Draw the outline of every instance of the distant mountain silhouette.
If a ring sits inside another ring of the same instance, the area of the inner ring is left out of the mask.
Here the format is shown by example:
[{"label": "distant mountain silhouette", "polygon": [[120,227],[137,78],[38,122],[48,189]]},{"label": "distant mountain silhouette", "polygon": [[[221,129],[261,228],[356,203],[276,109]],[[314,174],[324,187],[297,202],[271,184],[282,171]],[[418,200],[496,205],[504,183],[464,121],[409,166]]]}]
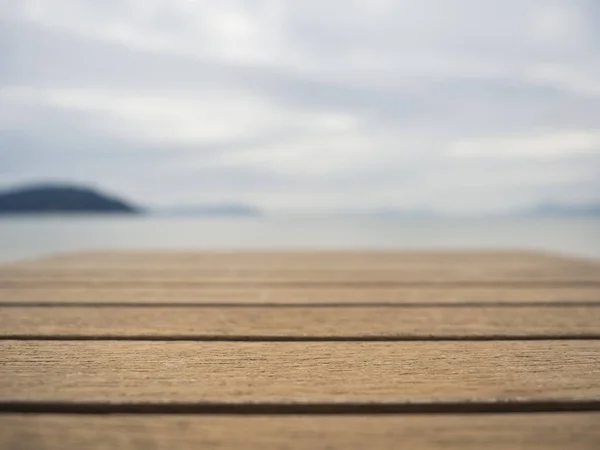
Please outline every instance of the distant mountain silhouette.
[{"label": "distant mountain silhouette", "polygon": [[258,216],[262,215],[262,212],[256,208],[248,205],[235,203],[226,203],[222,204],[202,205],[174,207],[168,208],[157,211],[157,213],[165,215],[184,216]]},{"label": "distant mountain silhouette", "polygon": [[595,203],[575,205],[549,203],[545,203],[537,206],[526,212],[528,215],[545,216],[600,216],[600,203]]},{"label": "distant mountain silhouette", "polygon": [[50,213],[54,212],[61,213],[92,212],[97,213],[140,213],[139,209],[121,200],[106,195],[88,188],[66,185],[36,185],[27,187],[18,188],[0,193],[0,214],[21,213]]}]

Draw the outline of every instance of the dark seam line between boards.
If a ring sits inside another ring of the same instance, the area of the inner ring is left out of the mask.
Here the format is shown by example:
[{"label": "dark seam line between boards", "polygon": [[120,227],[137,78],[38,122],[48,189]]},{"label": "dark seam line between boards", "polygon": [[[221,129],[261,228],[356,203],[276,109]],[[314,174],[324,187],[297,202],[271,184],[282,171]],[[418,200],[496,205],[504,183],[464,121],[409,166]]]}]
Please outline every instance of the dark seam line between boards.
[{"label": "dark seam line between boards", "polygon": [[323,308],[474,308],[522,308],[526,307],[547,308],[600,307],[600,300],[598,301],[587,301],[535,302],[531,301],[517,302],[490,302],[472,301],[456,303],[434,302],[409,302],[405,303],[389,302],[333,302],[323,303],[301,302],[274,303],[264,302],[208,302],[204,303],[184,302],[77,302],[51,301],[46,302],[34,301],[0,301],[0,308],[53,308],[57,307],[64,308],[233,308]]},{"label": "dark seam line between boards", "polygon": [[83,288],[98,287],[106,288],[117,287],[141,287],[216,288],[357,288],[471,288],[498,287],[540,288],[565,287],[600,287],[600,281],[585,280],[577,281],[505,281],[499,280],[493,281],[442,281],[438,282],[416,281],[397,282],[389,281],[342,282],[330,281],[298,281],[264,282],[242,281],[216,282],[154,282],[144,281],[132,282],[126,281],[120,282],[110,281],[87,282],[69,281],[43,281],[28,280],[24,281],[8,281],[0,282],[0,289],[24,287],[42,289],[53,287],[79,287]]},{"label": "dark seam line between boards", "polygon": [[130,335],[53,335],[9,334],[0,335],[0,341],[133,341],[172,342],[411,342],[424,341],[429,342],[434,341],[438,342],[445,341],[479,342],[494,341],[543,341],[576,340],[600,340],[600,333],[588,333],[584,334],[540,335],[482,335],[478,336],[430,335],[380,336],[300,336],[278,335],[259,335],[255,336],[241,335]]},{"label": "dark seam line between boards", "polygon": [[366,403],[351,402],[347,403],[216,403],[206,402],[190,403],[154,403],[150,402],[136,403],[67,402],[39,401],[0,401],[0,413],[63,414],[146,414],[151,415],[180,414],[229,415],[366,415],[389,414],[477,414],[566,412],[600,411],[600,400],[592,399],[590,400],[532,400],[464,402]]}]

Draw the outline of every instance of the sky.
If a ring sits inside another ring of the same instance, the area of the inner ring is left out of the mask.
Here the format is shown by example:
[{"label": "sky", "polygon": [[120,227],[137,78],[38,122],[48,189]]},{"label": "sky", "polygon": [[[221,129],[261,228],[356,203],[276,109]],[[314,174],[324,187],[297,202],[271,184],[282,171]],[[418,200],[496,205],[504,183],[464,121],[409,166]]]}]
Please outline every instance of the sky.
[{"label": "sky", "polygon": [[600,1],[591,0],[0,0],[0,188],[40,181],[70,182],[96,186],[143,205],[158,207],[226,202],[248,203],[270,212],[414,209],[466,214],[510,211],[548,202],[575,204],[600,201]]}]

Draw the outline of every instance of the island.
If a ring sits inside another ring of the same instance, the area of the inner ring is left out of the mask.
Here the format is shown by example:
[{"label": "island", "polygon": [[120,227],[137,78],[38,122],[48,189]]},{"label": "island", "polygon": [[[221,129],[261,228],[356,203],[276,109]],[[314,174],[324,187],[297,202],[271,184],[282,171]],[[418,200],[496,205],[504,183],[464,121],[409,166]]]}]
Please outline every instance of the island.
[{"label": "island", "polygon": [[170,216],[217,216],[240,217],[257,217],[262,216],[262,211],[250,205],[238,203],[218,203],[216,204],[208,204],[189,206],[181,206],[158,209],[152,211],[156,214]]},{"label": "island", "polygon": [[67,185],[36,185],[11,189],[0,193],[0,214],[43,213],[110,213],[133,214],[142,213],[141,209],[120,199],[105,194],[91,188]]},{"label": "island", "polygon": [[550,217],[600,217],[600,203],[595,203],[576,204],[554,203],[544,203],[536,206],[525,212],[527,216]]}]

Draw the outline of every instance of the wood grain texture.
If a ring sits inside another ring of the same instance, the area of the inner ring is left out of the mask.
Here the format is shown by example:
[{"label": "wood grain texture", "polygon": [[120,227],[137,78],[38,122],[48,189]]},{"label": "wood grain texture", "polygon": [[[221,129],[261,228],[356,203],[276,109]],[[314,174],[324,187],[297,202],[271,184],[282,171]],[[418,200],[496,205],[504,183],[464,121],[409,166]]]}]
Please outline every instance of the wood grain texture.
[{"label": "wood grain texture", "polygon": [[88,251],[50,255],[23,261],[17,265],[33,267],[48,266],[65,268],[108,267],[126,268],[135,265],[144,268],[162,267],[166,265],[176,267],[246,267],[329,268],[333,265],[337,267],[362,268],[454,264],[459,260],[462,264],[494,266],[521,266],[546,264],[587,263],[583,259],[538,251],[510,250],[483,250],[463,249],[461,250],[393,250],[387,251],[355,250],[333,250],[253,251],[223,251],[205,250],[201,251],[131,250]]},{"label": "wood grain texture", "polygon": [[422,286],[417,288],[361,287],[347,288],[331,287],[309,288],[284,288],[280,287],[260,288],[227,287],[221,288],[162,286],[164,287],[132,286],[111,287],[103,285],[84,287],[65,286],[43,287],[22,286],[9,288],[0,284],[0,302],[71,303],[188,303],[195,304],[218,303],[283,304],[382,303],[405,304],[449,304],[482,303],[486,304],[559,303],[588,302],[600,303],[600,287],[581,286],[575,287],[479,287],[475,286],[443,287]]},{"label": "wood grain texture", "polygon": [[52,287],[61,285],[86,286],[114,285],[119,286],[192,286],[247,285],[251,286],[326,285],[356,286],[361,284],[370,285],[430,285],[507,284],[511,285],[536,284],[559,285],[596,284],[600,287],[600,267],[576,267],[569,265],[562,267],[552,267],[526,270],[519,268],[484,270],[480,267],[470,268],[458,264],[456,266],[444,268],[390,270],[301,270],[285,270],[215,269],[170,271],[165,269],[141,271],[130,271],[114,269],[93,270],[73,269],[3,269],[0,273],[0,284],[6,287],[39,285]]},{"label": "wood grain texture", "polygon": [[[597,410],[600,399],[600,340],[550,340],[550,336],[588,337],[600,333],[600,263],[535,252],[460,251],[174,252],[128,251],[55,255],[0,267],[0,448],[268,448],[489,448],[600,449],[599,413],[572,412],[577,409]],[[184,336],[217,338],[355,337],[355,342],[174,342],[167,339]],[[368,337],[431,337],[427,342],[364,342]],[[437,341],[449,337],[513,336],[520,339],[495,341]],[[383,406],[400,405],[395,414],[375,415],[373,405]],[[364,405],[352,415],[332,415],[354,404]],[[427,406],[427,414],[415,414],[420,404]],[[92,412],[96,415],[69,415],[65,412]],[[547,337],[543,340],[526,341],[527,336]],[[140,414],[101,415],[126,411]],[[472,414],[440,414],[470,410]],[[325,404],[326,410],[306,408]],[[134,340],[149,336],[157,341]]]},{"label": "wood grain texture", "polygon": [[407,285],[520,284],[597,284],[600,288],[600,264],[589,261],[518,252],[495,253],[475,252],[342,252],[266,253],[173,253],[132,252],[120,254],[87,254],[44,259],[0,267],[0,285],[6,288],[26,286],[52,287],[67,286],[101,287],[118,286],[167,286],[194,287],[206,285],[248,285],[252,286],[271,285],[275,286],[298,285],[367,285],[390,284]]},{"label": "wood grain texture", "polygon": [[275,416],[253,417],[175,416],[142,417],[129,415],[119,416],[94,416],[0,415],[0,448],[7,449],[38,450],[89,449],[203,449],[207,448],[222,449],[238,448],[257,449],[362,449],[367,446],[379,449],[415,449],[498,450],[517,449],[596,450],[600,445],[600,413],[579,413],[575,414],[497,415],[473,416],[449,415],[431,416],[325,417],[281,417]]},{"label": "wood grain texture", "polygon": [[514,336],[573,336],[600,335],[600,307],[480,307],[476,308],[464,307],[407,308],[401,307],[323,307],[319,308],[295,307],[278,308],[270,307],[200,307],[193,308],[147,307],[30,307],[0,308],[0,336],[100,336],[207,337],[307,337],[414,337],[418,338]]},{"label": "wood grain texture", "polygon": [[15,401],[43,401],[262,402],[348,402],[352,401],[373,402],[459,401],[522,399],[587,399],[600,397],[600,341],[478,342],[311,343],[151,342],[99,342],[1,341],[0,346],[0,399]]}]

